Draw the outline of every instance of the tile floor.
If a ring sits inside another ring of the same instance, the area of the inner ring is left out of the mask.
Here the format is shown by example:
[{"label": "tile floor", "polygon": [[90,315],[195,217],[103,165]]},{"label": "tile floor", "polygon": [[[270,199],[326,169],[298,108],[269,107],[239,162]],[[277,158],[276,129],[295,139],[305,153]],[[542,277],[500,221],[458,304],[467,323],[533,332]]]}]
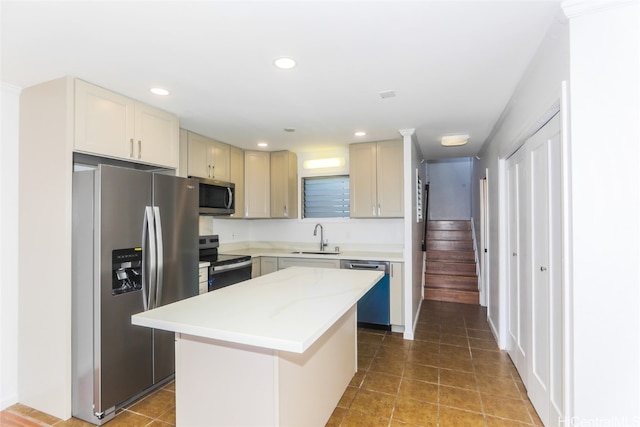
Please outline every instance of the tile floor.
[{"label": "tile floor", "polygon": [[[398,334],[368,329],[358,329],[358,370],[326,426],[400,427],[427,426],[481,426],[488,427],[542,425],[527,397],[522,381],[506,353],[498,349],[486,319],[486,309],[471,305],[423,301],[414,341],[406,341]],[[107,427],[138,426],[166,427],[175,424],[175,399],[173,382],[158,391],[126,407]],[[83,427],[91,425],[76,419],[64,421],[19,404],[0,413],[0,426],[30,427],[34,426]]]}]

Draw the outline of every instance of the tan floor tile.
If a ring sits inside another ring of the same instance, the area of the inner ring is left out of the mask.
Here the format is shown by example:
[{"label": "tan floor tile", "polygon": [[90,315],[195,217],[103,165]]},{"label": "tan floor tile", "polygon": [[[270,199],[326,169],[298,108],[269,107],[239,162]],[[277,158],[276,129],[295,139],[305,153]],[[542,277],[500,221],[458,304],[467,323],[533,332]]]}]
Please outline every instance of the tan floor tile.
[{"label": "tan floor tile", "polygon": [[380,347],[376,355],[376,358],[396,359],[405,360],[407,356],[409,351],[409,347],[400,347],[380,346]]},{"label": "tan floor tile", "polygon": [[373,360],[373,357],[369,356],[364,356],[360,354],[358,354],[357,359],[357,367],[358,371],[367,371],[370,367]]},{"label": "tan floor tile", "polygon": [[161,389],[139,401],[126,409],[130,411],[153,418],[156,418],[175,407],[175,394]]},{"label": "tan floor tile", "polygon": [[426,331],[416,331],[414,335],[414,340],[421,341],[439,342],[440,340],[440,336],[439,332],[437,332],[425,330]]},{"label": "tan floor tile", "polygon": [[441,406],[446,406],[476,412],[482,412],[482,407],[480,399],[480,395],[477,391],[445,386],[441,385],[439,389],[439,403]]},{"label": "tan floor tile", "polygon": [[437,405],[425,403],[420,401],[404,397],[398,397],[393,415],[393,419],[419,426],[424,426],[429,427],[437,425],[438,417],[438,407]]},{"label": "tan floor tile", "polygon": [[385,335],[380,333],[375,333],[367,331],[364,331],[360,329],[357,334],[357,341],[358,345],[364,344],[368,344],[377,345],[381,344],[384,339]]},{"label": "tan floor tile", "polygon": [[349,384],[351,386],[358,387],[358,389],[361,385],[366,375],[366,371],[359,369],[353,377]]},{"label": "tan floor tile", "polygon": [[366,343],[359,343],[357,344],[357,348],[358,356],[375,357],[376,354],[381,344],[377,343],[370,343],[364,342]]},{"label": "tan floor tile", "polygon": [[514,366],[509,362],[497,362],[499,363],[490,362],[474,361],[473,365],[474,371],[477,375],[492,376],[500,376],[510,378],[512,378],[512,375],[517,372]]},{"label": "tan floor tile", "polygon": [[366,376],[361,386],[361,389],[376,391],[389,394],[397,394],[400,386],[401,377],[377,372],[369,372]]},{"label": "tan floor tile", "polygon": [[402,336],[394,335],[386,335],[382,341],[382,345],[388,347],[397,347],[404,348],[407,350],[411,347],[411,340],[405,340]]},{"label": "tan floor tile", "polygon": [[443,368],[462,371],[469,372],[474,372],[474,365],[472,362],[471,358],[456,357],[449,355],[442,355],[440,359],[440,367]]},{"label": "tan floor tile", "polygon": [[445,369],[441,369],[440,374],[439,383],[444,385],[462,388],[469,389],[476,391],[478,388],[478,384],[475,373],[462,371]]},{"label": "tan floor tile", "polygon": [[481,393],[486,394],[498,395],[515,398],[521,398],[521,394],[515,382],[511,377],[503,376],[492,376],[478,375],[477,377],[479,388]]},{"label": "tan floor tile", "polygon": [[525,406],[527,409],[534,425],[539,426],[543,426],[543,424],[537,413],[535,409],[528,398],[527,399],[525,395],[525,399],[523,399]]},{"label": "tan floor tile", "polygon": [[492,332],[484,330],[472,329],[467,329],[467,333],[469,338],[483,339],[488,340],[495,340],[495,338],[492,333]]},{"label": "tan floor tile", "polygon": [[403,378],[398,395],[404,397],[431,403],[436,404],[438,403],[438,392],[439,388],[437,384],[404,378]]},{"label": "tan floor tile", "polygon": [[530,424],[521,423],[516,421],[499,418],[494,417],[490,416],[486,416],[487,427],[530,427]]},{"label": "tan floor tile", "polygon": [[438,342],[430,341],[414,341],[411,346],[411,352],[423,354],[424,353],[429,353],[440,354],[440,345]]},{"label": "tan floor tile", "polygon": [[43,424],[38,421],[34,420],[30,418],[26,418],[26,416],[13,413],[6,411],[0,411],[0,426],[13,427],[41,427]]},{"label": "tan floor tile", "polygon": [[441,331],[441,335],[452,335],[467,336],[467,331],[465,327],[457,327],[452,325],[442,326],[440,333]]},{"label": "tan floor tile", "polygon": [[338,407],[349,409],[359,389],[356,387],[348,386],[338,403]]},{"label": "tan floor tile", "polygon": [[347,409],[339,407],[336,407],[333,412],[326,424],[325,427],[338,427],[340,426],[348,411]]},{"label": "tan floor tile", "polygon": [[440,355],[446,357],[451,356],[461,358],[470,358],[471,356],[470,352],[468,347],[463,347],[445,344],[440,343]]},{"label": "tan floor tile", "polygon": [[469,347],[469,341],[466,336],[454,335],[444,335],[443,333],[440,337],[440,344],[452,345],[456,346]]},{"label": "tan floor tile", "polygon": [[506,351],[496,351],[473,348],[471,350],[471,355],[474,361],[474,362],[489,363],[510,363],[509,357]]},{"label": "tan floor tile", "polygon": [[123,411],[107,424],[110,427],[142,427],[148,424],[154,420],[152,418],[128,411]]},{"label": "tan floor tile", "polygon": [[484,416],[479,413],[468,412],[452,408],[440,407],[439,424],[440,427],[458,427],[462,426],[469,427],[484,427],[485,423]]},{"label": "tan floor tile", "polygon": [[175,381],[172,381],[163,387],[161,388],[167,391],[170,391],[175,392]]},{"label": "tan floor tile", "polygon": [[424,365],[409,363],[407,363],[404,372],[403,376],[406,378],[414,379],[438,384],[439,368]]},{"label": "tan floor tile", "polygon": [[171,425],[176,425],[176,408],[175,406],[157,418],[159,419],[158,420]]},{"label": "tan floor tile", "polygon": [[148,424],[144,427],[168,427],[175,426],[175,424],[171,424],[163,422],[158,420],[155,420]]},{"label": "tan floor tile", "polygon": [[469,338],[469,346],[473,349],[482,349],[487,350],[498,351],[499,349],[495,340],[491,339],[487,339]]},{"label": "tan floor tile", "polygon": [[441,357],[440,357],[439,353],[427,353],[411,350],[408,354],[406,359],[407,363],[413,363],[427,365],[437,367],[440,365],[440,361]]},{"label": "tan floor tile", "polygon": [[396,396],[367,390],[360,389],[351,404],[350,411],[356,411],[376,417],[390,419],[394,406]]},{"label": "tan floor tile", "polygon": [[386,373],[392,375],[401,376],[403,372],[404,368],[405,362],[404,360],[391,360],[384,358],[374,358],[368,371],[372,371]]},{"label": "tan floor tile", "polygon": [[341,427],[387,427],[389,424],[389,419],[374,416],[355,411],[348,411],[345,417],[342,422]]},{"label": "tan floor tile", "polygon": [[481,396],[485,414],[501,418],[503,418],[526,423],[530,423],[531,419],[528,411],[522,399],[514,399],[506,397],[483,394]]},{"label": "tan floor tile", "polygon": [[68,420],[62,421],[58,423],[55,424],[55,427],[94,427],[94,425],[79,419],[75,418],[71,418]]}]

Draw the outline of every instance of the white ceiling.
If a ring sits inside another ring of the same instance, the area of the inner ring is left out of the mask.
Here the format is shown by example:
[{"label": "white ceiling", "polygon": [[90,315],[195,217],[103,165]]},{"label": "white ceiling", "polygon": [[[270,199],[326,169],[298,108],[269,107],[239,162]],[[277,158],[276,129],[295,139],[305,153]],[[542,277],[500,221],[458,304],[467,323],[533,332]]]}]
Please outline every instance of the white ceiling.
[{"label": "white ceiling", "polygon": [[[560,13],[559,1],[468,1],[445,0],[439,1],[241,1],[41,2],[1,2],[1,81],[23,88],[68,74],[178,114],[182,127],[243,148],[255,149],[257,141],[269,142],[269,150],[290,149],[301,153],[356,142],[397,138],[399,129],[415,128],[418,141],[426,160],[475,155],[490,133],[552,20]],[[440,135],[466,132],[472,136],[466,147],[444,148],[439,146]],[[276,69],[271,63],[278,56],[291,56],[299,62],[296,68],[286,71]],[[172,94],[162,99],[148,92],[153,85],[168,88]],[[397,97],[381,99],[380,91],[394,90]],[[368,132],[364,138],[353,136],[356,129]],[[283,128],[295,128],[297,132],[287,133]]]}]

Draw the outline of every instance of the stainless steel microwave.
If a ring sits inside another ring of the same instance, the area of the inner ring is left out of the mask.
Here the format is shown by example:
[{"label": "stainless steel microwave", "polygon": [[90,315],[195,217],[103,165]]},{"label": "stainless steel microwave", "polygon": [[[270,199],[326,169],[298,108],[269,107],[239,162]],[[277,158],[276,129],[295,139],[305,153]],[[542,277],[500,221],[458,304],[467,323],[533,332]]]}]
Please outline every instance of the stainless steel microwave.
[{"label": "stainless steel microwave", "polygon": [[199,180],[199,211],[200,215],[230,215],[235,213],[235,184],[233,183],[196,177],[190,177]]}]

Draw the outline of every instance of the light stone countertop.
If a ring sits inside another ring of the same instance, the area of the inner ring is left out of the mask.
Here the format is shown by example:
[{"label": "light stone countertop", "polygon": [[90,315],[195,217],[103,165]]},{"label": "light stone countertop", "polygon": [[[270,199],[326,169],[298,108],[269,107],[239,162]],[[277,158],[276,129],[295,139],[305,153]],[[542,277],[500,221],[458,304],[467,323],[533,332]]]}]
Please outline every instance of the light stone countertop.
[{"label": "light stone countertop", "polygon": [[[224,250],[219,250],[220,253],[236,255],[248,255],[252,257],[279,257],[337,259],[342,260],[364,260],[379,261],[404,262],[403,254],[396,252],[376,252],[354,251],[342,251],[337,254],[307,254],[295,253],[301,251],[315,251],[312,249],[303,249],[263,248],[245,248],[247,249]],[[332,252],[328,248],[326,252]]]},{"label": "light stone countertop", "polygon": [[293,267],[180,301],[132,316],[132,324],[234,343],[298,353],[303,353],[363,296],[382,276],[382,272],[299,267]]}]

